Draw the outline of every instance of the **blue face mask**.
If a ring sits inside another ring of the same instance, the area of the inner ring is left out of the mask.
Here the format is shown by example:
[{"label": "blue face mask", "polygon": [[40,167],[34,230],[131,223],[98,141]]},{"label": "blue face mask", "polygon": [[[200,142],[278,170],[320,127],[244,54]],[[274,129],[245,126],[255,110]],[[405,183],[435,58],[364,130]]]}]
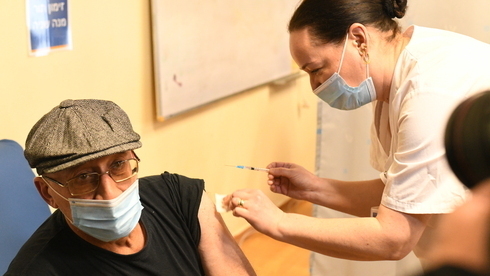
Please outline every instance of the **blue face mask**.
[{"label": "blue face mask", "polygon": [[350,87],[339,74],[342,64],[348,39],[346,37],[338,70],[328,79],[313,91],[318,97],[330,105],[331,107],[343,110],[353,110],[373,101],[376,99],[376,93],[372,79],[369,75],[369,69],[367,64],[366,67],[366,73],[368,77],[357,87]]},{"label": "blue face mask", "polygon": [[140,201],[138,179],[132,185],[116,198],[109,200],[79,199],[75,198],[68,198],[70,204],[73,222],[76,227],[93,237],[106,242],[112,241],[127,236],[136,226],[141,216],[141,212],[143,208]]}]

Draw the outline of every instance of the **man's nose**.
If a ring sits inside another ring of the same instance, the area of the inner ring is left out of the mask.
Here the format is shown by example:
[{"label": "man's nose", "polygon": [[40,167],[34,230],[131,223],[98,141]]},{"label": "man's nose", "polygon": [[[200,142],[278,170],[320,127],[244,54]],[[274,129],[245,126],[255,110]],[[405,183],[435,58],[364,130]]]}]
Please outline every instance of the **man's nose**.
[{"label": "man's nose", "polygon": [[96,191],[95,199],[108,200],[113,199],[120,195],[122,192],[118,187],[118,185],[112,178],[109,174],[108,170],[107,172],[103,173],[99,176],[99,185]]}]

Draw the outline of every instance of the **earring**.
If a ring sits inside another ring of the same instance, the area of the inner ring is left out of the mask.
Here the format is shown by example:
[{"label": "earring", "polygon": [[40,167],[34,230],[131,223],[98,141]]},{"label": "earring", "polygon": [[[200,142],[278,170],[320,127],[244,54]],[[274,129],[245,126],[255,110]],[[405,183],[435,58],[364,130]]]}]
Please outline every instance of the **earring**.
[{"label": "earring", "polygon": [[358,50],[359,54],[362,58],[365,63],[368,64],[370,63],[370,60],[369,55],[367,50],[367,46],[364,44],[362,44],[359,48]]},{"label": "earring", "polygon": [[362,58],[363,58],[363,61],[367,64],[371,63],[370,62],[370,60],[369,55],[367,51],[365,51],[365,53]]},{"label": "earring", "polygon": [[364,56],[364,55],[367,51],[367,46],[366,48],[365,44],[361,44],[363,45],[357,45],[357,49],[360,56]]}]

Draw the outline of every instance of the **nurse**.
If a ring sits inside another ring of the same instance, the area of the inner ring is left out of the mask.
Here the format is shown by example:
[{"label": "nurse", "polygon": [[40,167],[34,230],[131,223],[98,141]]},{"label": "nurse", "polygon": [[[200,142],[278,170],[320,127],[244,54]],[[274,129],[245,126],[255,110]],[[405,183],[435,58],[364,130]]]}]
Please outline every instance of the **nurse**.
[{"label": "nurse", "polygon": [[[444,128],[449,116],[456,105],[471,94],[490,89],[490,45],[466,36],[446,31],[416,26],[411,26],[403,32],[395,19],[404,17],[407,7],[407,0],[303,0],[289,22],[290,48],[293,59],[309,76],[313,93],[336,109],[351,110],[369,104],[373,107],[371,165],[380,172],[379,178],[353,182],[318,177],[297,164],[278,162],[269,164],[269,183],[271,191],[297,199],[304,200],[356,216],[355,218],[323,219],[282,212],[259,190],[237,190],[229,197],[234,216],[243,217],[257,230],[275,239],[330,256],[354,260],[399,260],[414,250],[418,257],[423,257],[425,238],[437,223],[436,218],[451,211],[465,201],[467,191],[454,175],[446,162],[443,142]],[[379,206],[377,217],[370,217],[370,209]]]}]

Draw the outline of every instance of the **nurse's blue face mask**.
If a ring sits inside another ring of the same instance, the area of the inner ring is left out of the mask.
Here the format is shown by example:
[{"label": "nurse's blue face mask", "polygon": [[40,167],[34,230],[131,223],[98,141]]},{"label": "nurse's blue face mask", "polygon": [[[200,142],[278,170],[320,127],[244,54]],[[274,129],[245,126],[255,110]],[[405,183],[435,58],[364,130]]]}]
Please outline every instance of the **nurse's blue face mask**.
[{"label": "nurse's blue face mask", "polygon": [[376,99],[376,93],[372,79],[369,75],[369,67],[366,61],[366,73],[367,77],[358,87],[352,87],[346,84],[343,78],[339,75],[344,57],[345,52],[348,39],[348,35],[347,34],[345,41],[338,70],[329,78],[313,91],[318,97],[330,105],[331,107],[343,110],[353,110],[373,101]]}]

